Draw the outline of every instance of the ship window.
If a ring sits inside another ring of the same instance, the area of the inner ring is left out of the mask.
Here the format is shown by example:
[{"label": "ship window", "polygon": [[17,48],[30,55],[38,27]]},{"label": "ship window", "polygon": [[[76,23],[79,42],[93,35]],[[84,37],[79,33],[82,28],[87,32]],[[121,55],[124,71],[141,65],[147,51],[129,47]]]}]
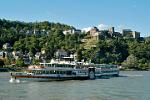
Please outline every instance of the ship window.
[{"label": "ship window", "polygon": [[67,75],[71,75],[72,71],[67,71],[66,73]]},{"label": "ship window", "polygon": [[62,71],[62,74],[65,74],[65,71]]},{"label": "ship window", "polygon": [[46,71],[44,70],[43,69],[42,74],[46,74]]},{"label": "ship window", "polygon": [[56,67],[60,67],[60,64],[57,64]]},{"label": "ship window", "polygon": [[60,71],[60,74],[63,74],[63,71]]},{"label": "ship window", "polygon": [[59,74],[59,71],[56,71],[56,74]]},{"label": "ship window", "polygon": [[48,71],[50,75],[51,73],[52,75],[52,71]]},{"label": "ship window", "polygon": [[53,74],[53,71],[49,71],[49,74]]},{"label": "ship window", "polygon": [[53,74],[56,74],[56,71],[54,69]]},{"label": "ship window", "polygon": [[36,71],[37,74],[39,74],[39,71]]},{"label": "ship window", "polygon": [[32,73],[35,73],[34,69],[33,71],[32,69]]},{"label": "ship window", "polygon": [[58,67],[58,64],[54,64],[54,67]]},{"label": "ship window", "polygon": [[37,73],[40,74],[40,71],[38,69]]},{"label": "ship window", "polygon": [[63,67],[63,65],[60,65],[60,67]]},{"label": "ship window", "polygon": [[61,74],[61,71],[59,71],[59,74]]},{"label": "ship window", "polygon": [[53,65],[55,64],[51,64],[51,67],[55,66]]},{"label": "ship window", "polygon": [[45,74],[49,74],[49,72],[47,71],[45,71]]},{"label": "ship window", "polygon": [[49,74],[53,74],[52,71],[49,71]]},{"label": "ship window", "polygon": [[72,72],[73,75],[76,75],[76,72]]},{"label": "ship window", "polygon": [[44,74],[44,71],[42,69],[41,74]]},{"label": "ship window", "polygon": [[36,71],[36,74],[39,74],[39,71]]},{"label": "ship window", "polygon": [[57,74],[57,71],[54,71],[54,74]]},{"label": "ship window", "polygon": [[54,75],[56,71],[52,71],[52,72]]},{"label": "ship window", "polygon": [[42,74],[42,71],[39,71],[39,74]]},{"label": "ship window", "polygon": [[53,69],[52,74],[55,74],[55,71]]},{"label": "ship window", "polygon": [[59,74],[62,74],[62,71],[60,71]]}]

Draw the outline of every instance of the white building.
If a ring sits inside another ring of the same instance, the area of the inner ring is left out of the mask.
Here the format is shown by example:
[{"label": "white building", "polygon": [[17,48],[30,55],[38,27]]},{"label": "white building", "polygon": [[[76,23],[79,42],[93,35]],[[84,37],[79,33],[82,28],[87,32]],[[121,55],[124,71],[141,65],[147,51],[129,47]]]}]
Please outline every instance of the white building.
[{"label": "white building", "polygon": [[59,58],[67,57],[68,56],[68,52],[67,52],[64,50],[60,49],[55,52],[55,56]]},{"label": "white building", "polygon": [[4,58],[6,54],[5,53],[4,51],[0,51],[0,58]]},{"label": "white building", "polygon": [[39,30],[35,29],[34,28],[33,32],[35,35],[39,34]]},{"label": "white building", "polygon": [[5,43],[3,46],[3,49],[8,50],[6,49],[11,49],[11,45],[9,43]]},{"label": "white building", "polygon": [[73,30],[67,30],[63,31],[63,33],[64,35],[69,34],[80,34],[81,32],[81,30],[71,29]]},{"label": "white building", "polygon": [[13,51],[12,53],[13,57],[17,60],[18,58],[22,57],[22,53],[19,51]]},{"label": "white building", "polygon": [[40,59],[41,55],[40,51],[39,53],[38,51],[35,55],[35,59]]}]

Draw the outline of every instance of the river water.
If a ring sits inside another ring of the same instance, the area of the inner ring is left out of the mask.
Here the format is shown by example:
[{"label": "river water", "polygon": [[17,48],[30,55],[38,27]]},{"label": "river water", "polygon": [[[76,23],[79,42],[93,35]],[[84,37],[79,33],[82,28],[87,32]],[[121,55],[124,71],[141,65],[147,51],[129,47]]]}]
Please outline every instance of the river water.
[{"label": "river water", "polygon": [[9,73],[0,73],[0,100],[150,100],[150,72],[130,71],[129,72],[125,71],[120,73],[122,75],[127,77],[118,77],[107,79],[86,80],[82,81],[78,80],[59,81],[45,82],[27,82],[13,83],[9,83]]}]

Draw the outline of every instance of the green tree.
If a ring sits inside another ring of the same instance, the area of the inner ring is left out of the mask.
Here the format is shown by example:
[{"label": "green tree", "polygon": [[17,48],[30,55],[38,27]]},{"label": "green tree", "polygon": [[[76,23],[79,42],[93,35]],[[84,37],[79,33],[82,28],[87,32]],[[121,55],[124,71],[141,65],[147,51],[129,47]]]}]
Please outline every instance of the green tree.
[{"label": "green tree", "polygon": [[82,49],[78,49],[80,50],[77,50],[77,61],[81,62],[80,61],[84,58],[81,57],[83,57],[82,53]]},{"label": "green tree", "polygon": [[16,66],[21,67],[23,67],[25,65],[23,59],[19,58],[16,60]]},{"label": "green tree", "polygon": [[33,59],[33,62],[32,63],[36,65],[39,65],[40,61],[39,59]]},{"label": "green tree", "polygon": [[3,67],[4,63],[4,61],[0,59],[0,67]]},{"label": "green tree", "polygon": [[122,63],[122,66],[126,68],[137,69],[138,69],[138,62],[137,57],[136,57],[133,55],[129,55],[126,60]]},{"label": "green tree", "polygon": [[8,57],[7,56],[4,60],[4,64],[7,65],[11,65],[11,59]]}]

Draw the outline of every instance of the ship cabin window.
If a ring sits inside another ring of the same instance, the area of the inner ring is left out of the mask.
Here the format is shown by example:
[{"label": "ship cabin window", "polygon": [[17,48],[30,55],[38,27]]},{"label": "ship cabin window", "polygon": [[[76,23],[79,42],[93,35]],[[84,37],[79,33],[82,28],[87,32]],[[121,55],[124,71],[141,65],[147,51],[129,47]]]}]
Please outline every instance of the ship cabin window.
[{"label": "ship cabin window", "polygon": [[51,64],[48,64],[48,67],[51,67]]},{"label": "ship cabin window", "polygon": [[63,67],[63,65],[61,64],[59,64],[58,67]]},{"label": "ship cabin window", "polygon": [[33,69],[32,72],[33,73],[35,74],[35,71]]},{"label": "ship cabin window", "polygon": [[73,75],[76,75],[76,72],[72,72]]},{"label": "ship cabin window", "polygon": [[63,74],[62,70],[61,72],[60,70],[59,74]]},{"label": "ship cabin window", "polygon": [[60,74],[60,72],[58,71],[56,71],[56,74]]},{"label": "ship cabin window", "polygon": [[54,64],[49,64],[48,67],[54,67],[56,65]]},{"label": "ship cabin window", "polygon": [[48,64],[45,64],[45,66],[48,66]]},{"label": "ship cabin window", "polygon": [[102,72],[100,70],[96,70],[95,72],[96,74],[100,74]]},{"label": "ship cabin window", "polygon": [[38,70],[37,69],[36,74],[40,74],[40,70]]},{"label": "ship cabin window", "polygon": [[48,74],[54,74],[54,71],[52,70],[48,72],[50,73]]},{"label": "ship cabin window", "polygon": [[59,74],[65,74],[65,71],[59,71]]},{"label": "ship cabin window", "polygon": [[71,75],[72,73],[72,71],[67,71],[66,73],[67,75]]},{"label": "ship cabin window", "polygon": [[72,65],[71,64],[71,68],[74,68],[76,66]]},{"label": "ship cabin window", "polygon": [[32,73],[37,74],[37,71],[36,70],[32,70]]},{"label": "ship cabin window", "polygon": [[45,74],[49,74],[49,71],[45,71]]},{"label": "ship cabin window", "polygon": [[42,73],[45,74],[48,72],[45,70],[44,69]]},{"label": "ship cabin window", "polygon": [[45,74],[45,71],[43,70],[41,70],[41,74]]}]

